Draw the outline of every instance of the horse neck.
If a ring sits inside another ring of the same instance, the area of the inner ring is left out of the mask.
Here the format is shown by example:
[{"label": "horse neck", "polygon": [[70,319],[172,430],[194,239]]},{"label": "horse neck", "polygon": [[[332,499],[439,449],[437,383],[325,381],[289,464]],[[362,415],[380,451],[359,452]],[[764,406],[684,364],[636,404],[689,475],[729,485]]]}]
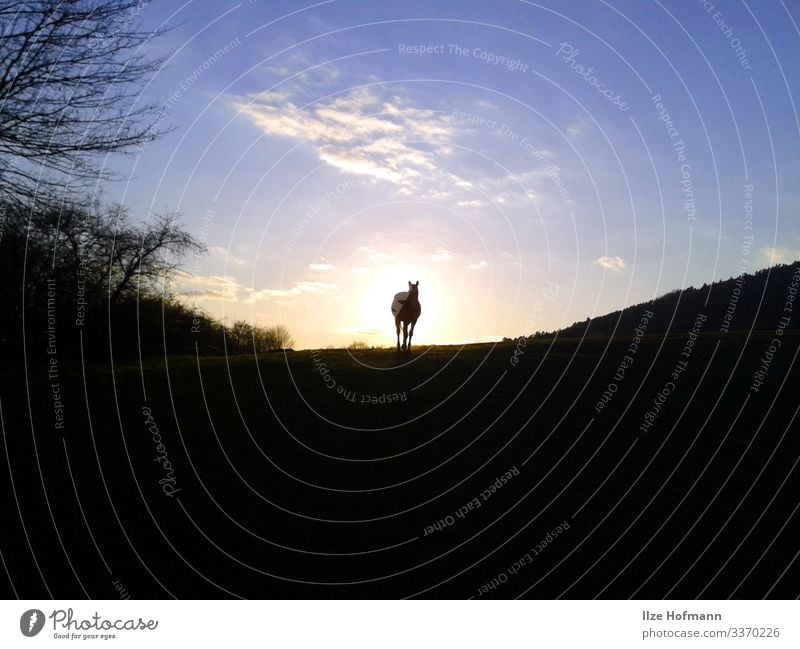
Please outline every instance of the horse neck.
[{"label": "horse neck", "polygon": [[409,304],[413,305],[418,303],[418,292],[414,291],[415,292],[409,292],[409,293],[405,301],[405,304]]}]

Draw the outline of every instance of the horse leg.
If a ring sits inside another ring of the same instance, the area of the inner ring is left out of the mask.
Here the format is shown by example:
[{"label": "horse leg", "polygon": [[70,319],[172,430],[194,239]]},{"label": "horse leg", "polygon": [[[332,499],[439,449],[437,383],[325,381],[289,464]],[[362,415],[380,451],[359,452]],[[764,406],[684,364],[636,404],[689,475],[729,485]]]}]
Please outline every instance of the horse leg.
[{"label": "horse leg", "polygon": [[396,322],[397,344],[397,350],[400,351],[400,321],[399,317],[394,321]]},{"label": "horse leg", "polygon": [[404,322],[403,325],[403,340],[402,349],[405,350],[407,349],[408,329],[408,322]]},{"label": "horse leg", "polygon": [[416,321],[415,320],[411,322],[411,325],[408,336],[408,344],[407,348],[410,352],[411,348],[411,342],[413,335]]}]

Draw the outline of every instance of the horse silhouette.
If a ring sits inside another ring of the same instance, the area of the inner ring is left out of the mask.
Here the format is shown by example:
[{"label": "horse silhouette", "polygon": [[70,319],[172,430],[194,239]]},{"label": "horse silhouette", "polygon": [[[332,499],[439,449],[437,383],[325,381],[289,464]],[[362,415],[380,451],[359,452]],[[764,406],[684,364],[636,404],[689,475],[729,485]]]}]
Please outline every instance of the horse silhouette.
[{"label": "horse silhouette", "polygon": [[[419,280],[414,284],[409,281],[409,291],[397,293],[394,297],[391,309],[395,320],[397,336],[397,350],[411,350],[411,341],[413,336],[415,325],[421,313],[421,306],[418,299],[418,294]],[[403,342],[401,347],[400,338],[401,321],[403,324]]]}]

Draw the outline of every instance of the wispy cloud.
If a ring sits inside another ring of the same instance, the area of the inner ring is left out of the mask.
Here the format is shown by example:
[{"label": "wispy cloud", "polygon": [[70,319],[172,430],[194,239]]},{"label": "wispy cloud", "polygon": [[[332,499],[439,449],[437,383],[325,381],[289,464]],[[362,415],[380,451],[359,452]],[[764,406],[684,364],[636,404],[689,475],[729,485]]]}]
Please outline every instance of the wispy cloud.
[{"label": "wispy cloud", "polygon": [[790,263],[800,259],[800,248],[776,247],[763,247],[759,249],[758,254],[760,263],[767,266]]},{"label": "wispy cloud", "polygon": [[223,276],[213,275],[209,276],[199,275],[192,275],[188,273],[178,273],[176,279],[177,295],[195,299],[205,299],[233,301],[237,301],[244,288],[237,280],[230,276]]},{"label": "wispy cloud", "polygon": [[447,250],[442,248],[438,248],[429,256],[433,261],[438,263],[447,262],[451,260],[454,256]]},{"label": "wispy cloud", "polygon": [[[544,170],[531,170],[527,171],[505,174],[500,176],[483,178],[480,183],[481,190],[499,205],[513,205],[530,204],[536,202],[542,194],[542,190],[546,188],[546,183],[550,182],[548,178],[548,172]],[[554,165],[551,167],[557,171],[558,167]]]},{"label": "wispy cloud", "polygon": [[471,271],[481,271],[487,268],[488,264],[486,260],[481,260],[476,263],[471,263],[466,266],[467,269]]},{"label": "wispy cloud", "polygon": [[487,335],[469,338],[457,341],[451,344],[464,345],[486,343],[499,342],[503,339],[503,335],[495,334],[493,335]]},{"label": "wispy cloud", "polygon": [[188,273],[179,273],[176,279],[177,295],[187,298],[202,300],[221,300],[245,304],[251,304],[261,301],[276,300],[283,300],[282,304],[288,304],[287,300],[307,295],[332,295],[336,293],[338,285],[330,282],[312,281],[299,281],[291,283],[288,287],[276,289],[267,288],[257,289],[246,286],[231,276],[205,275],[192,275]]},{"label": "wispy cloud", "polygon": [[293,298],[311,294],[317,296],[326,294],[330,295],[334,293],[338,287],[336,284],[324,282],[308,281],[293,282],[288,288],[282,289],[264,289],[254,290],[241,302],[248,303],[253,303],[261,300]]},{"label": "wispy cloud", "polygon": [[347,174],[358,174],[393,183],[404,194],[418,193],[433,181],[447,181],[454,184],[462,180],[440,170],[438,158],[447,151],[436,149],[448,141],[453,131],[448,116],[432,110],[413,107],[408,100],[396,94],[385,98],[379,97],[374,90],[360,88],[334,99],[323,100],[303,107],[292,89],[234,98],[233,106],[268,135],[303,141],[313,145],[319,159]]},{"label": "wispy cloud", "polygon": [[376,249],[369,246],[359,246],[357,250],[363,258],[373,262],[385,262],[394,258],[394,255],[381,250]]},{"label": "wispy cloud", "polygon": [[233,264],[239,266],[243,266],[247,264],[247,259],[237,256],[228,248],[216,245],[216,246],[208,246],[208,252],[211,257],[220,259],[227,263]]},{"label": "wispy cloud", "polygon": [[581,116],[576,119],[576,121],[570,124],[566,127],[566,131],[568,135],[572,138],[577,138],[583,136],[587,131],[589,127],[589,124],[586,119]]},{"label": "wispy cloud", "polygon": [[501,251],[500,256],[501,261],[505,264],[512,267],[517,268],[521,268],[522,264],[521,260],[519,255],[511,253],[507,251]]},{"label": "wispy cloud", "polygon": [[[549,197],[556,200],[571,200],[562,180],[554,152],[543,148],[525,157],[520,171],[497,176],[496,171],[466,163],[465,153],[457,146],[465,137],[468,148],[474,145],[469,124],[453,116],[451,109],[436,110],[419,106],[420,100],[410,91],[396,87],[391,95],[378,88],[357,88],[339,96],[310,103],[302,83],[297,83],[275,91],[231,97],[232,106],[266,135],[304,142],[312,147],[319,160],[344,173],[369,178],[373,183],[386,182],[397,197],[409,197],[447,203],[462,208],[484,208],[492,202],[504,206],[522,206]],[[429,97],[425,101],[435,106],[438,99]]]},{"label": "wispy cloud", "polygon": [[594,262],[605,269],[613,271],[620,271],[626,268],[626,263],[621,257],[617,256],[612,257],[606,256],[602,256]]},{"label": "wispy cloud", "polygon": [[313,272],[326,272],[334,270],[336,268],[335,265],[328,263],[313,263],[308,265],[308,269]]}]

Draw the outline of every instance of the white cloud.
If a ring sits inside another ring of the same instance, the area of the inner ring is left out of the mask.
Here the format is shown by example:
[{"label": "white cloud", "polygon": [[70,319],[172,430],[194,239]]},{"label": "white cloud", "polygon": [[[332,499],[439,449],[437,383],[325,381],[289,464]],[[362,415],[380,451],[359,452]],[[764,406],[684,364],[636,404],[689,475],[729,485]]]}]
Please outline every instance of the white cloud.
[{"label": "white cloud", "polygon": [[231,301],[237,301],[241,291],[245,290],[243,286],[231,276],[214,276],[192,275],[181,271],[176,277],[176,286],[178,295],[195,299],[215,299]]},{"label": "white cloud", "polygon": [[[370,184],[387,183],[395,197],[422,198],[464,208],[484,209],[492,202],[504,206],[526,206],[532,203],[571,201],[553,151],[541,148],[526,156],[519,172],[492,177],[474,164],[474,156],[468,155],[456,145],[462,137],[472,138],[471,128],[452,116],[451,109],[435,110],[419,107],[410,90],[398,88],[391,94],[381,87],[357,88],[332,98],[330,96],[309,104],[307,87],[295,79],[277,91],[231,97],[233,107],[267,136],[286,138],[305,143],[321,161],[343,173],[370,179]],[[515,151],[513,144],[503,144]]]},{"label": "white cloud", "polygon": [[583,134],[582,128],[578,125],[569,125],[566,130],[568,135],[573,138],[577,138]]},{"label": "white cloud", "polygon": [[301,141],[310,147],[318,159],[345,174],[366,177],[373,182],[388,182],[395,196],[422,198],[465,208],[484,208],[491,202],[512,206],[526,205],[554,195],[560,200],[568,198],[554,154],[551,150],[539,149],[526,157],[521,172],[488,178],[456,144],[462,136],[470,137],[470,127],[452,116],[451,110],[433,110],[416,106],[410,90],[397,89],[390,95],[384,89],[363,87],[307,104],[307,88],[296,79],[278,91],[231,97],[232,106],[266,135]]},{"label": "white cloud", "polygon": [[606,256],[602,256],[596,260],[596,263],[605,269],[613,271],[619,271],[626,268],[626,263],[621,257],[617,256],[612,257]]},{"label": "white cloud", "polygon": [[569,136],[573,138],[577,138],[583,136],[586,132],[589,127],[589,123],[582,117],[578,117],[577,121],[567,126],[566,131]]},{"label": "white cloud", "polygon": [[[480,184],[482,191],[497,203],[503,205],[527,205],[534,203],[551,190],[554,176],[559,174],[559,166],[552,164],[546,169],[539,169],[507,174],[493,178],[484,178]],[[540,165],[534,161],[535,165]]]},{"label": "white cloud", "polygon": [[355,328],[347,331],[358,335],[373,336],[386,336],[386,329],[370,328],[366,329],[360,328]]},{"label": "white cloud", "polygon": [[335,265],[328,263],[313,263],[308,265],[308,269],[311,271],[320,272],[326,272],[334,270],[336,268]]},{"label": "white cloud", "polygon": [[497,334],[494,335],[487,335],[469,338],[457,341],[452,344],[464,345],[486,343],[501,342],[504,336]]},{"label": "white cloud", "polygon": [[786,247],[763,247],[758,250],[759,261],[764,265],[768,266],[791,263],[800,259],[800,249],[793,249]]},{"label": "white cloud", "polygon": [[501,251],[500,256],[501,260],[507,265],[516,268],[521,268],[522,265],[521,260],[519,255],[511,253],[507,251]]},{"label": "white cloud", "polygon": [[294,298],[310,294],[317,295],[332,294],[339,287],[335,284],[323,282],[305,281],[295,282],[288,288],[282,289],[267,289],[253,290],[242,302],[247,303],[251,303],[262,300]]},{"label": "white cloud", "polygon": [[430,195],[435,190],[441,191],[457,186],[461,192],[469,189],[469,182],[442,169],[441,158],[448,155],[447,143],[453,134],[452,118],[446,113],[411,106],[410,101],[396,94],[386,98],[378,97],[375,90],[360,88],[338,97],[303,106],[298,98],[300,90],[262,93],[233,98],[235,108],[268,135],[303,141],[313,146],[319,159],[347,174],[362,175],[392,183],[401,195]]},{"label": "white cloud", "polygon": [[429,257],[435,262],[447,262],[451,260],[453,256],[448,250],[441,248],[437,248]]},{"label": "white cloud", "polygon": [[382,263],[393,259],[394,255],[366,246],[359,246],[357,250],[364,257],[370,260],[370,261]]},{"label": "white cloud", "polygon": [[471,271],[481,271],[487,268],[488,264],[486,260],[481,260],[476,263],[471,263],[466,266],[467,269]]},{"label": "white cloud", "polygon": [[230,249],[222,246],[208,246],[207,250],[211,258],[218,258],[227,263],[239,266],[243,266],[247,264],[247,259],[236,256],[232,253]]},{"label": "white cloud", "polygon": [[333,295],[339,286],[330,282],[308,281],[302,281],[294,282],[286,288],[276,289],[258,289],[247,287],[231,276],[203,275],[193,275],[183,272],[177,275],[176,280],[177,294],[183,297],[202,300],[222,300],[245,304],[250,304],[260,301],[270,300],[285,304],[298,297],[308,295]]}]

